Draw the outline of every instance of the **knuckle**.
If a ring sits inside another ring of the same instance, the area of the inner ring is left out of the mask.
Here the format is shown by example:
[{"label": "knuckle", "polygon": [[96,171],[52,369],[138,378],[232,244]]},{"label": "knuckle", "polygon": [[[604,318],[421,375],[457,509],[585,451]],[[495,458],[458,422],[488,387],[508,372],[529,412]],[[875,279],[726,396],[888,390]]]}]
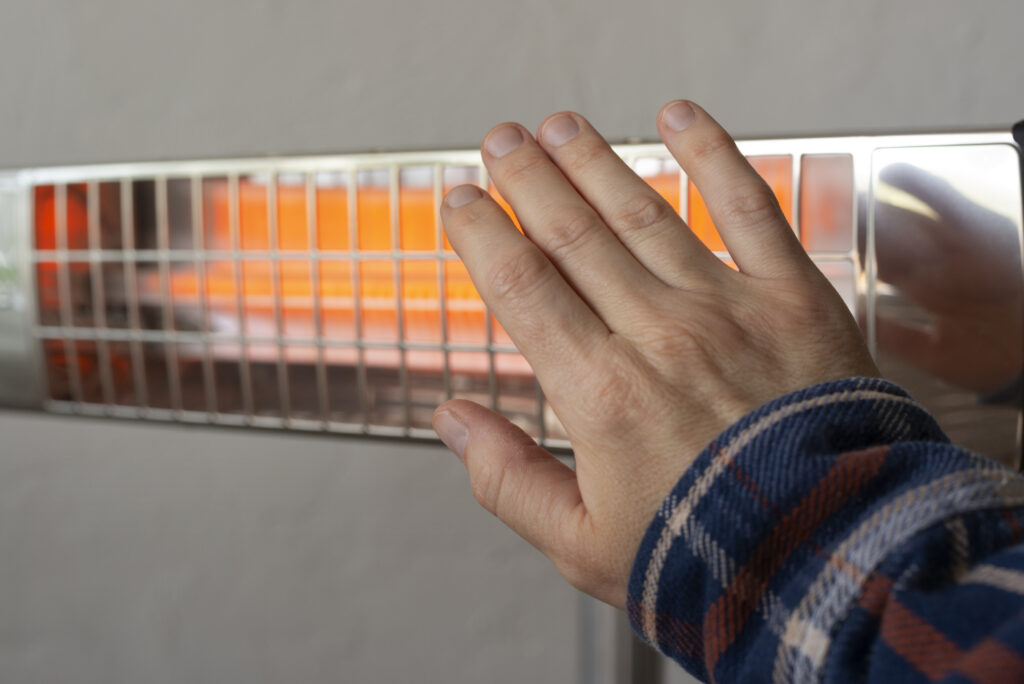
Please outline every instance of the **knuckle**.
[{"label": "knuckle", "polygon": [[657,359],[670,360],[676,362],[683,361],[691,368],[706,367],[708,360],[713,358],[713,354],[707,347],[707,341],[701,336],[685,329],[679,328],[668,330],[663,327],[652,327],[640,332],[643,347],[650,356]]},{"label": "knuckle", "polygon": [[544,242],[544,249],[555,261],[564,262],[572,258],[572,255],[580,249],[594,232],[601,229],[600,221],[593,213],[574,209],[569,211],[562,212],[561,216],[556,215],[549,228]]},{"label": "knuckle", "polygon": [[505,470],[486,463],[479,467],[474,477],[470,478],[471,489],[474,497],[479,504],[490,513],[497,515],[498,507],[498,502],[503,484]]},{"label": "knuckle", "polygon": [[697,163],[703,163],[713,159],[723,152],[729,152],[739,154],[732,137],[725,131],[719,128],[715,128],[709,132],[693,141],[688,150],[690,158]]},{"label": "knuckle", "polygon": [[673,208],[659,197],[643,194],[632,197],[626,201],[616,213],[612,221],[613,226],[623,235],[642,234],[677,217]]},{"label": "knuckle", "polygon": [[500,175],[502,180],[509,183],[520,183],[527,177],[532,175],[546,165],[551,164],[550,160],[545,156],[538,154],[530,154],[516,155],[512,154],[510,159],[501,166],[496,175]]},{"label": "knuckle", "polygon": [[694,295],[684,319],[676,315],[646,316],[643,322],[634,328],[632,337],[648,358],[654,360],[655,366],[665,368],[685,367],[695,372],[699,368],[715,367],[722,351],[716,347],[721,340],[735,339],[738,332],[729,322],[733,315],[726,310],[732,307],[719,293],[708,296]]},{"label": "knuckle", "polygon": [[770,221],[779,219],[782,215],[778,200],[770,188],[764,182],[758,182],[747,188],[739,189],[721,203],[718,212],[723,221],[733,224],[759,225]]},{"label": "knuckle", "polygon": [[704,324],[703,329],[700,333],[685,331],[670,340],[663,340],[665,350],[673,349],[678,358],[687,360],[688,365],[695,367],[712,368],[717,367],[720,350],[716,349],[716,342],[736,337],[731,327],[718,319],[713,319]]},{"label": "knuckle", "polygon": [[594,373],[585,384],[585,390],[580,402],[585,418],[604,433],[617,434],[630,429],[641,423],[649,411],[650,405],[654,399],[652,386],[640,368],[627,361],[620,360],[607,367],[600,373]]},{"label": "knuckle", "polygon": [[776,300],[782,303],[775,315],[766,324],[785,329],[799,326],[814,328],[822,328],[835,319],[845,320],[848,314],[845,306],[839,308],[831,295],[831,285],[815,277],[815,280],[793,279],[780,279],[773,285],[773,294]]},{"label": "knuckle", "polygon": [[471,487],[474,497],[481,506],[503,521],[510,522],[515,518],[514,512],[519,509],[518,501],[521,489],[516,484],[524,480],[517,471],[522,468],[522,462],[513,458],[499,458],[497,459],[485,459],[471,479]]},{"label": "knuckle", "polygon": [[553,270],[544,255],[534,248],[520,248],[518,252],[503,260],[490,275],[489,282],[490,290],[496,297],[510,301],[523,301],[530,302],[535,294],[543,291],[550,280]]},{"label": "knuckle", "polygon": [[577,144],[573,146],[571,159],[568,163],[570,170],[574,172],[583,171],[594,164],[602,162],[606,159],[609,154],[614,154],[603,140],[580,140]]}]

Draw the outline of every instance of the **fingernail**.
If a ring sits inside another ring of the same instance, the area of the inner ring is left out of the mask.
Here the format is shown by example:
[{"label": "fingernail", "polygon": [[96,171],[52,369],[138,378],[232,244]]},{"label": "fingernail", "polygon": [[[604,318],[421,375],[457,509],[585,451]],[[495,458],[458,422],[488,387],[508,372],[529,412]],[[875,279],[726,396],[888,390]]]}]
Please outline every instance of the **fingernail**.
[{"label": "fingernail", "polygon": [[576,136],[579,131],[579,126],[575,118],[571,114],[563,113],[556,116],[546,122],[541,133],[543,141],[548,144],[555,147],[559,146],[567,142]]},{"label": "fingernail", "polygon": [[456,455],[459,459],[464,461],[464,452],[468,436],[468,429],[448,411],[441,411],[435,415],[433,423],[435,430],[440,438]]},{"label": "fingernail", "polygon": [[461,185],[449,191],[445,197],[445,203],[451,208],[456,208],[467,204],[482,197],[482,191],[474,185]]},{"label": "fingernail", "polygon": [[695,118],[695,113],[691,105],[685,101],[676,101],[667,106],[662,114],[662,119],[668,127],[675,131],[681,131],[694,122]]},{"label": "fingernail", "polygon": [[491,132],[487,137],[484,143],[485,150],[492,156],[498,158],[505,156],[523,142],[523,137],[521,132],[516,126],[510,125],[505,125]]}]

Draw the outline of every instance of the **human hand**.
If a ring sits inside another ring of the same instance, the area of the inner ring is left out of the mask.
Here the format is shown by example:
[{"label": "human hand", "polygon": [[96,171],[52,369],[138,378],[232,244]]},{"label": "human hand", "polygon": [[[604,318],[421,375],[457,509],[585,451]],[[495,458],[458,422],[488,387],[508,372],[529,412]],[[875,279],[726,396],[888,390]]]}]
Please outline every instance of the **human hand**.
[{"label": "human hand", "polygon": [[913,196],[932,210],[930,214],[882,201],[875,208],[875,234],[879,278],[922,309],[930,319],[926,325],[908,321],[905,316],[892,316],[880,307],[877,322],[877,339],[880,350],[956,385],[978,392],[991,392],[1013,381],[1021,373],[1024,338],[1020,313],[1024,304],[1024,284],[1021,280],[1021,254],[1017,227],[1010,219],[973,202],[943,179],[908,163],[888,166],[880,178],[885,184]]},{"label": "human hand", "polygon": [[476,186],[458,186],[447,194],[441,213],[450,242],[463,260],[479,292],[534,369],[545,395],[570,436],[577,462],[574,473],[505,418],[465,399],[446,402],[435,411],[434,426],[443,441],[464,460],[477,501],[545,554],[571,584],[621,609],[636,548],[662,500],[711,439],[745,414],[778,396],[819,382],[851,376],[877,374],[858,329],[839,296],[807,257],[784,217],[771,190],[744,159],[727,133],[703,109],[682,100],[665,105],[658,116],[659,135],[704,196],[709,212],[739,270],[731,270],[703,246],[669,204],[630,170],[586,120],[574,113],[555,114],[540,125],[537,141],[518,123],[493,128],[483,142],[483,158],[492,179],[525,228],[522,235],[499,205]]}]

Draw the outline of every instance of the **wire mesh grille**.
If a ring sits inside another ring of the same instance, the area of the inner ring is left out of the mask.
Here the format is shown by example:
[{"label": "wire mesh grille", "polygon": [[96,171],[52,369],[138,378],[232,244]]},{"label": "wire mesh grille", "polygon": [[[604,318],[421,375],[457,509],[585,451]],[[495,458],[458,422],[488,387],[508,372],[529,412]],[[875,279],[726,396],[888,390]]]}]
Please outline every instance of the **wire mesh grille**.
[{"label": "wire mesh grille", "polygon": [[96,179],[34,186],[34,260],[38,302],[38,337],[48,378],[48,409],[160,419],[406,436],[429,436],[432,408],[450,396],[470,398],[500,410],[537,437],[553,443],[565,435],[543,401],[528,365],[486,310],[439,226],[438,207],[446,188],[465,182],[487,183],[479,164],[389,164],[296,172],[271,168],[246,172]]},{"label": "wire mesh grille", "polygon": [[[521,355],[478,297],[464,268],[446,241],[437,216],[443,192],[459,183],[476,182],[498,196],[479,162],[387,163],[374,159],[332,170],[259,169],[178,176],[171,173],[34,186],[35,266],[39,305],[37,330],[47,370],[49,409],[171,420],[405,436],[432,436],[430,417],[434,407],[449,397],[467,397],[499,410],[545,444],[563,446],[567,438]],[[791,154],[752,157],[799,230],[801,207],[808,218],[810,244],[824,243],[819,260],[852,307],[855,299],[852,157],[816,154],[801,161],[817,165],[815,194],[832,193],[825,201],[794,202],[802,175]],[[629,158],[635,169],[683,214],[711,249],[724,250],[696,191],[670,158],[648,155]],[[812,209],[826,209],[831,214],[812,218]]]},{"label": "wire mesh grille", "polygon": [[[173,421],[409,437],[433,438],[429,417],[438,403],[452,397],[470,398],[503,413],[548,447],[567,446],[567,435],[546,401],[529,367],[499,323],[490,315],[444,236],[437,211],[446,189],[465,182],[477,183],[501,201],[475,151],[89,167],[31,174],[32,269],[38,306],[33,330],[47,378],[46,410]],[[740,147],[771,187],[811,257],[862,320],[870,304],[871,264],[860,257],[857,201],[869,180],[870,155],[877,143],[840,138],[746,142]],[[654,145],[620,145],[616,149],[685,219],[706,245],[729,260],[697,190],[664,149]]]}]

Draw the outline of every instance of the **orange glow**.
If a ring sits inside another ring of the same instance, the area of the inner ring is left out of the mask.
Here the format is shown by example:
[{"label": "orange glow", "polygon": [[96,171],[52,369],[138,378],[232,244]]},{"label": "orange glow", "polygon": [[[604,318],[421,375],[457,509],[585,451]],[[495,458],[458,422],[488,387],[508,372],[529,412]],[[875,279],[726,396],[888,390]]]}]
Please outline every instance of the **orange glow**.
[{"label": "orange glow", "polygon": [[644,177],[644,180],[656,190],[678,213],[680,209],[680,177],[678,172],[674,173],[663,172],[656,175]]},{"label": "orange glow", "polygon": [[[318,249],[322,251],[347,251],[350,247],[348,221],[348,199],[346,189],[329,187],[316,189],[316,213]],[[289,188],[279,194],[279,205],[282,209],[282,218],[280,222],[282,236],[290,236],[294,229],[294,219],[290,220],[284,218],[293,214],[286,208],[300,203]],[[305,217],[305,202],[303,197],[302,212]],[[290,238],[282,237],[282,243]]]},{"label": "orange glow", "polygon": [[853,159],[849,154],[835,155],[807,155],[802,158],[802,170],[803,185],[801,195],[801,237],[807,251],[834,252],[845,252],[852,249],[854,201]]},{"label": "orange glow", "polygon": [[408,188],[402,187],[399,196],[400,249],[404,251],[433,251],[437,249],[437,243],[435,227],[435,214],[433,190],[425,188]]},{"label": "orange glow", "polygon": [[391,241],[391,228],[389,198],[389,190],[385,188],[361,188],[357,194],[358,250],[365,251],[390,250],[392,246]]},{"label": "orange glow", "polygon": [[[53,250],[58,248],[56,225],[56,194],[53,186],[36,186],[35,191],[35,216],[36,250]],[[88,249],[88,228],[86,206],[86,189],[83,184],[68,185],[67,192],[66,232],[67,237],[65,248],[70,249]]]},{"label": "orange glow", "polygon": [[[171,261],[169,287],[173,306],[196,308],[202,296],[215,334],[292,339],[310,345],[317,336],[344,343],[360,339],[397,345],[400,334],[408,342],[486,345],[488,341],[486,312],[463,264],[456,259],[437,259],[438,248],[451,252],[438,220],[434,185],[400,181],[396,197],[380,176],[359,174],[354,192],[347,184],[353,179],[344,174],[325,184],[318,176],[310,198],[305,176],[298,182],[276,181],[276,240],[267,214],[270,204],[266,179],[244,177],[238,180],[237,235],[233,235],[229,182],[224,178],[207,178],[202,183],[203,250],[242,252],[237,264],[229,256],[206,260],[201,282],[191,255]],[[55,187],[41,186],[35,189],[35,246],[40,251],[57,250]],[[67,186],[67,249],[104,248],[89,243],[85,185]],[[792,194],[792,159],[788,156],[750,158],[751,163],[770,184],[789,219]],[[41,323],[48,326],[61,324],[56,260],[37,264]],[[680,209],[680,175],[673,163],[658,160],[644,179],[676,209]],[[711,249],[725,250],[698,192],[689,185],[689,224]],[[137,268],[140,303],[158,303],[166,299],[158,270],[148,261]],[[407,363],[436,369],[444,355],[410,349]],[[397,364],[395,350],[367,349],[365,363]],[[442,192],[476,175],[475,167],[465,167],[450,180],[445,175]],[[512,344],[509,336],[493,318],[491,339],[497,344]],[[356,360],[356,349],[331,349],[331,359]],[[520,227],[510,207],[491,184],[487,190]],[[103,203],[102,216],[120,216],[116,198],[112,208]],[[191,236],[191,226],[170,226],[172,231]],[[307,256],[314,245],[321,255],[317,262]],[[512,366],[528,374],[526,362],[515,361]],[[474,358],[471,352],[458,353],[451,358]],[[486,371],[486,354],[481,363],[469,365]],[[803,208],[808,218],[816,209],[808,205]],[[350,219],[354,215],[357,228],[353,237]],[[244,307],[244,329],[237,307]],[[172,241],[177,250],[192,247]],[[274,304],[275,293],[280,299],[279,311]],[[68,272],[86,267],[72,264]],[[394,200],[398,216],[392,217]]]}]

